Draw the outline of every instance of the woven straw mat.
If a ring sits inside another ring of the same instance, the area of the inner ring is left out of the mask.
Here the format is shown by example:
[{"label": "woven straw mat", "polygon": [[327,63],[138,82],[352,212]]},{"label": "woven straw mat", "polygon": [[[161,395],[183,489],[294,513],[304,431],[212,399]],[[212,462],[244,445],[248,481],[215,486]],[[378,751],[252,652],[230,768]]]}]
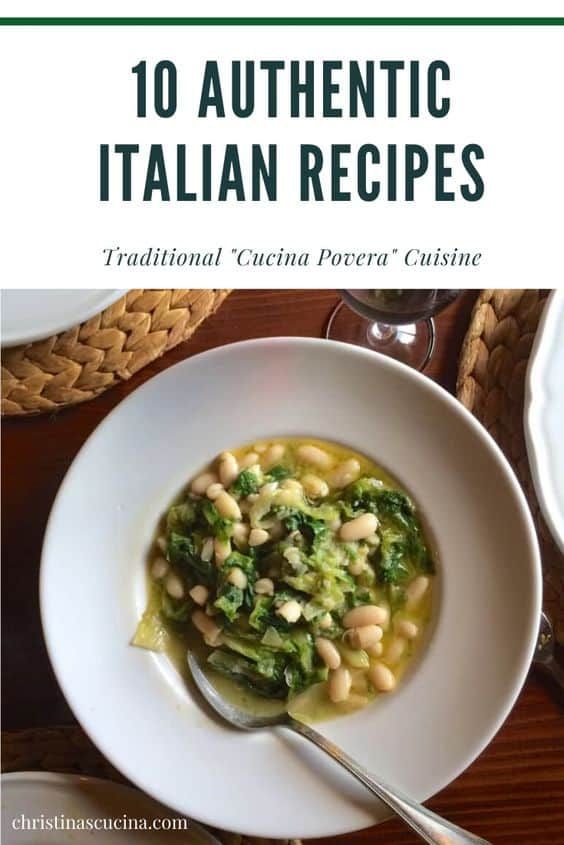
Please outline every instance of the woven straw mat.
[{"label": "woven straw mat", "polygon": [[564,557],[556,546],[543,519],[535,493],[528,463],[523,426],[525,378],[528,360],[538,323],[549,291],[496,289],[482,291],[475,305],[460,357],[456,396],[482,423],[501,447],[516,472],[529,502],[537,528],[541,548],[544,577],[544,607],[554,623],[557,640],[564,645]]},{"label": "woven straw mat", "polygon": [[216,310],[228,294],[228,290],[130,290],[125,296],[93,318],[67,331],[34,343],[2,350],[2,415],[25,415],[57,411],[65,406],[80,403],[93,398],[120,381],[125,380],[170,349],[191,336],[200,324]]}]

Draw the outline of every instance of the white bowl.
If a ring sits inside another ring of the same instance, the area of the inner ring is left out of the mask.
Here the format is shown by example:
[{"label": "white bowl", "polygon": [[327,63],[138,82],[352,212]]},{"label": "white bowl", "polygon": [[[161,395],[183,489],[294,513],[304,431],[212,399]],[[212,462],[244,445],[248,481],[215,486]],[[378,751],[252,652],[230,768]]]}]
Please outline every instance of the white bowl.
[{"label": "white bowl", "polygon": [[[138,845],[140,839],[153,845],[222,845],[219,841],[206,830],[190,820],[172,819],[166,809],[152,801],[148,796],[123,784],[82,775],[29,771],[2,774],[2,811],[1,826],[2,842],[11,845],[91,845],[97,838],[107,845]],[[134,826],[134,821],[145,819],[150,833],[141,834]],[[22,833],[24,820],[38,820],[36,828]],[[55,827],[41,829],[42,820],[55,820]],[[64,830],[65,819],[70,824],[76,824],[76,829]],[[124,826],[123,815],[131,821],[131,831]],[[115,826],[110,827],[111,820],[116,820]],[[101,836],[97,837],[98,830],[104,831]],[[150,827],[156,819],[162,820]]]},{"label": "white bowl", "polygon": [[541,606],[540,562],[534,526],[518,483],[496,444],[470,414],[440,387],[417,373],[371,351],[327,341],[284,338],[227,345],[172,366],[124,400],[95,431],[76,458],[60,489],[47,527],[41,567],[41,606],[45,639],[59,683],[80,723],[107,758],[140,788],[181,813],[225,829],[272,837],[314,837],[334,835],[369,826],[387,814],[362,787],[314,748],[286,732],[249,734],[236,732],[208,717],[165,659],[128,645],[145,603],[145,557],[159,516],[192,473],[224,448],[274,435],[309,435],[344,442],[376,459],[393,473],[420,504],[438,548],[437,605],[430,642],[396,691],[358,713],[321,724],[321,730],[369,769],[416,798],[423,801],[457,777],[486,746],[506,718],[524,682],[534,649]]},{"label": "white bowl", "polygon": [[560,550],[564,555],[564,441],[561,434],[564,429],[564,391],[562,387],[562,374],[564,367],[564,290],[553,290],[548,298],[535,337],[529,360],[527,372],[524,409],[524,423],[528,457],[535,488],[545,519]]},{"label": "white bowl", "polygon": [[1,292],[1,341],[3,346],[11,346],[30,343],[64,331],[89,319],[111,305],[127,292],[127,290],[85,289],[7,289]]}]

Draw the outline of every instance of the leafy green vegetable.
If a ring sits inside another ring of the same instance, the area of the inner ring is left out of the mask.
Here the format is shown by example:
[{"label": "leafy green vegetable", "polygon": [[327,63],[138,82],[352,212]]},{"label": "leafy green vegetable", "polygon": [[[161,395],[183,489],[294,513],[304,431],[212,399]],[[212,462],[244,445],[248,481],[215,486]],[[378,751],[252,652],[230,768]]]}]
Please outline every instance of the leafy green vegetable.
[{"label": "leafy green vegetable", "polygon": [[236,620],[239,614],[238,612],[243,604],[244,598],[244,594],[243,590],[229,582],[225,582],[218,591],[218,596],[213,605],[222,612],[231,623]]},{"label": "leafy green vegetable", "polygon": [[236,567],[241,569],[247,577],[250,586],[252,587],[256,579],[256,572],[253,553],[252,555],[253,550],[249,550],[249,554],[245,555],[236,551],[231,552],[221,568],[221,573],[227,572],[232,568]]},{"label": "leafy green vegetable", "polygon": [[250,627],[263,634],[271,623],[271,610],[273,603],[273,598],[266,596],[260,596],[255,599],[255,605],[249,617],[249,623]]},{"label": "leafy green vegetable", "polygon": [[253,661],[229,651],[218,649],[209,654],[208,661],[215,670],[231,678],[237,682],[242,683],[260,695],[268,698],[279,699],[285,699],[288,692],[282,669],[268,676],[262,673]]},{"label": "leafy green vegetable", "polygon": [[404,582],[418,572],[433,572],[433,564],[431,556],[423,539],[421,525],[412,502],[406,494],[400,491],[385,487],[368,477],[363,477],[346,488],[341,505],[345,518],[353,518],[361,513],[369,512],[375,514],[379,521],[379,534],[381,540],[375,563],[379,581],[385,584],[396,584]]},{"label": "leafy green vegetable", "polygon": [[[240,609],[244,607],[252,607],[253,586],[256,578],[256,573],[253,558],[238,552],[232,552],[220,568],[218,580],[217,598],[213,605],[224,614],[229,622],[233,622],[238,618]],[[235,566],[245,573],[247,580],[247,586],[243,589],[234,585],[228,580],[230,572]]]},{"label": "leafy green vegetable", "polygon": [[228,539],[231,535],[234,520],[222,517],[213,503],[207,499],[202,502],[202,513],[212,534],[217,538],[223,540]]},{"label": "leafy green vegetable", "polygon": [[259,488],[259,479],[256,473],[248,469],[244,469],[239,475],[231,487],[231,492],[241,497],[245,497],[257,492]]},{"label": "leafy green vegetable", "polygon": [[380,548],[380,559],[378,564],[379,570],[379,578],[381,582],[396,584],[405,580],[410,574],[408,543],[405,538],[389,530],[382,531],[382,540]]},{"label": "leafy green vegetable", "polygon": [[167,558],[173,565],[181,567],[194,583],[201,583],[209,586],[213,584],[215,580],[214,566],[212,562],[202,560],[200,556],[201,544],[199,549],[196,534],[188,537],[172,532],[169,536],[167,546]]},{"label": "leafy green vegetable", "polygon": [[[271,533],[267,542],[242,552],[239,537],[224,563],[202,560],[202,550],[209,550],[211,538],[230,541],[236,521],[224,518],[208,497],[189,497],[170,508],[166,519],[167,558],[188,588],[201,583],[209,588],[207,607],[222,630],[221,646],[208,657],[212,667],[265,697],[285,699],[327,678],[328,671],[315,649],[315,637],[321,635],[334,641],[347,665],[366,670],[370,658],[364,651],[350,649],[342,640],[342,619],[348,608],[388,600],[392,614],[405,602],[405,587],[418,572],[432,572],[433,565],[416,509],[407,495],[365,475],[343,490],[335,491],[321,501],[311,501],[299,490],[275,489],[258,497],[245,521],[251,527],[263,527]],[[188,623],[194,607],[192,600],[177,600],[168,595],[161,580],[155,584],[153,599],[139,626],[137,643],[162,647],[171,626],[182,630]],[[229,491],[240,500],[258,492],[265,481],[279,481],[297,475],[289,467],[278,464],[265,473],[248,467],[240,472]],[[378,518],[377,537],[364,541],[343,542],[338,533],[339,520],[351,520],[363,513],[372,513]],[[283,604],[297,600],[302,613],[296,622],[289,622],[278,612]],[[274,595],[255,594],[255,585],[258,578],[269,578],[274,584]],[[234,568],[242,571],[246,580],[235,577]],[[303,468],[298,464],[298,479]]]},{"label": "leafy green vegetable", "polygon": [[176,532],[185,534],[189,531],[195,520],[196,516],[196,511],[194,505],[188,500],[170,508],[167,515],[167,532]]},{"label": "leafy green vegetable", "polygon": [[256,663],[258,672],[268,678],[280,677],[284,667],[285,659],[283,655],[259,644],[252,640],[240,636],[224,635],[224,643],[232,650],[246,657]]},{"label": "leafy green vegetable", "polygon": [[285,467],[282,465],[277,465],[269,469],[267,474],[269,481],[281,481],[291,476],[292,473],[290,469]]},{"label": "leafy green vegetable", "polygon": [[[270,647],[265,644],[258,645],[245,637],[225,635],[225,645],[254,664],[253,671],[267,680],[284,685],[284,698],[289,693],[294,694],[312,684],[327,678],[327,670],[316,655],[312,635],[301,627],[288,634],[269,628],[268,642],[273,643]],[[249,681],[247,666],[244,680]],[[256,685],[256,678],[251,678],[252,682]]]},{"label": "leafy green vegetable", "polygon": [[291,695],[294,695],[306,688],[312,685],[326,680],[328,676],[328,671],[326,666],[316,666],[311,672],[306,673],[299,665],[295,664],[288,664],[285,670],[284,675],[287,684]]},{"label": "leafy green vegetable", "polygon": [[343,659],[352,667],[358,669],[367,669],[370,664],[369,657],[366,651],[359,649],[353,649],[340,640],[336,645],[336,646]]},{"label": "leafy green vegetable", "polygon": [[165,623],[167,621],[163,618],[162,607],[162,596],[163,590],[160,584],[155,584],[149,596],[149,601],[144,613],[138,625],[133,639],[132,644],[146,649],[158,652],[164,651],[170,638],[170,634]]},{"label": "leafy green vegetable", "polygon": [[325,535],[327,531],[327,526],[325,522],[308,515],[304,511],[295,509],[288,509],[282,519],[282,523],[287,532],[290,533],[297,531],[303,536],[311,548],[315,548],[319,542]]},{"label": "leafy green vegetable", "polygon": [[261,643],[276,650],[287,651],[293,651],[293,645],[287,634],[282,633],[273,626],[269,626],[261,639]]},{"label": "leafy green vegetable", "polygon": [[163,593],[162,599],[161,612],[167,620],[175,622],[185,622],[188,620],[190,613],[190,606],[189,602],[184,602],[172,598],[165,593]]}]

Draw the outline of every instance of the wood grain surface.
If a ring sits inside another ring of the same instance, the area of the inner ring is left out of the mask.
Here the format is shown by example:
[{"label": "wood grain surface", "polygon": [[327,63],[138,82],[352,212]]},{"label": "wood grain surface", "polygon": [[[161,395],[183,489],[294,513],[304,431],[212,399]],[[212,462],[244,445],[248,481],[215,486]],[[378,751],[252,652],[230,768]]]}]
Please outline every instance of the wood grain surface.
[{"label": "wood grain surface", "polygon": [[[334,291],[236,291],[193,338],[143,369],[131,379],[90,402],[49,416],[4,421],[2,428],[2,626],[3,686],[2,709],[4,729],[69,724],[75,722],[52,674],[42,638],[38,602],[38,573],[42,539],[48,515],[59,485],[72,460],[93,429],[126,395],[152,376],[179,360],[207,349],[242,339],[280,335],[321,336],[337,296]],[[431,807],[497,845],[564,845],[564,706],[546,680],[532,673],[508,720],[484,754],[459,778],[429,803]],[[452,392],[455,385],[458,355],[475,295],[468,291],[437,318],[438,343],[427,374]],[[420,841],[397,822],[389,822],[378,827],[334,840],[319,840],[319,845],[342,841],[356,845],[406,845]],[[80,632],[69,631],[69,636],[80,638]]]}]

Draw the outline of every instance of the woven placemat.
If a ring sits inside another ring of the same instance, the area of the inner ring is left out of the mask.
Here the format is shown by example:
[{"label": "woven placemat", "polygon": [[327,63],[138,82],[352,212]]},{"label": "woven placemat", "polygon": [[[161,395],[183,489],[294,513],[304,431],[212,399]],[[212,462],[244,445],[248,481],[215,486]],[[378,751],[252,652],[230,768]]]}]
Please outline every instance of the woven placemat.
[{"label": "woven placemat", "polygon": [[554,623],[557,640],[564,645],[564,557],[557,548],[543,519],[535,492],[527,457],[523,423],[525,380],[528,361],[537,328],[549,291],[496,289],[482,291],[477,299],[461,352],[457,385],[457,397],[482,423],[501,447],[514,469],[526,494],[537,528],[542,554],[544,581],[544,607]]},{"label": "woven placemat", "polygon": [[56,411],[64,407],[89,400],[121,381],[126,379],[179,343],[188,339],[205,319],[215,312],[228,294],[229,290],[157,290],[141,289],[130,291],[115,303],[89,320],[67,331],[34,343],[2,350],[2,414],[8,416],[36,414]]}]

